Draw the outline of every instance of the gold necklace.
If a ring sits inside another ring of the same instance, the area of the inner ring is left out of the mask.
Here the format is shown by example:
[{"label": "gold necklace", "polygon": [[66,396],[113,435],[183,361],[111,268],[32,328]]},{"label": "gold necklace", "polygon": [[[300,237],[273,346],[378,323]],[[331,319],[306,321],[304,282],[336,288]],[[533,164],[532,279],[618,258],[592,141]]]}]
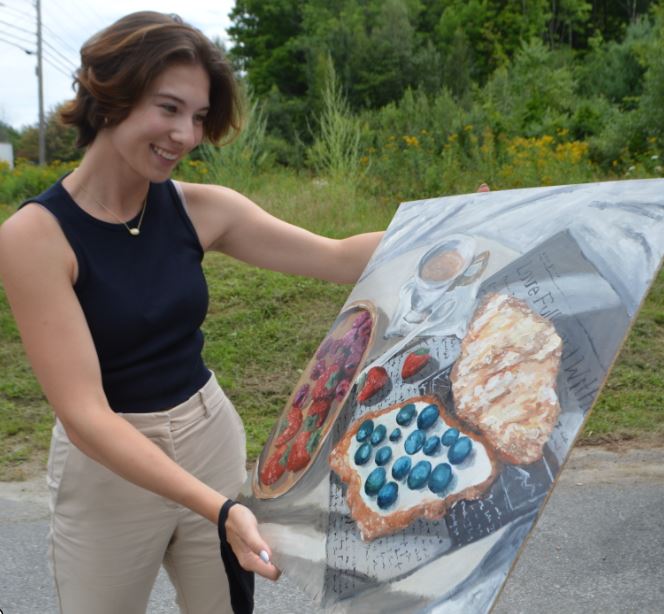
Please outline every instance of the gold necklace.
[{"label": "gold necklace", "polygon": [[138,223],[136,227],[130,227],[127,223],[120,219],[117,215],[83,187],[81,185],[81,190],[91,198],[100,206],[110,214],[118,221],[123,224],[131,236],[138,236],[140,233],[140,228],[142,224],[146,208],[147,208],[147,192],[142,204],[141,213]]}]

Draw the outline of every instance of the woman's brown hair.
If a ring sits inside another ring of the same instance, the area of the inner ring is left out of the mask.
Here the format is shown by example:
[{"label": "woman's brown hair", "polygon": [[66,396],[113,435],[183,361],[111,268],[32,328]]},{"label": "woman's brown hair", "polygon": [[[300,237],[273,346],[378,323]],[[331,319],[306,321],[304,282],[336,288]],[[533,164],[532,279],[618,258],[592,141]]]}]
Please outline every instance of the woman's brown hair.
[{"label": "woman's brown hair", "polygon": [[240,127],[239,95],[232,69],[220,50],[200,31],[185,23],[176,15],[145,11],[127,15],[92,37],[81,47],[81,65],[75,74],[74,85],[76,97],[64,105],[60,113],[63,122],[76,127],[78,131],[77,146],[82,147],[89,145],[102,127],[111,127],[123,121],[146,92],[155,78],[171,65],[183,63],[200,64],[208,73],[210,81],[210,107],[204,123],[204,137],[215,143],[232,130],[237,132]]}]

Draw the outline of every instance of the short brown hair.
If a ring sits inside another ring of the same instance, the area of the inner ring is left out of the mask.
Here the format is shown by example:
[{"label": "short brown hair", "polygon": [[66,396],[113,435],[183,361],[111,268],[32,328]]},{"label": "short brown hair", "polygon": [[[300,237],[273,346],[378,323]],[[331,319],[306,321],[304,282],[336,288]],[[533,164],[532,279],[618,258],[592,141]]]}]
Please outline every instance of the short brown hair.
[{"label": "short brown hair", "polygon": [[93,36],[81,47],[81,67],[76,71],[74,80],[75,98],[65,104],[60,112],[62,121],[77,128],[78,132],[77,146],[82,147],[89,145],[102,127],[117,125],[125,119],[156,78],[169,66],[181,63],[200,64],[208,73],[210,81],[210,107],[204,123],[204,138],[212,142],[217,142],[232,130],[236,132],[240,129],[240,116],[239,93],[232,69],[219,48],[197,29],[185,23],[178,16],[149,11],[128,14]]}]

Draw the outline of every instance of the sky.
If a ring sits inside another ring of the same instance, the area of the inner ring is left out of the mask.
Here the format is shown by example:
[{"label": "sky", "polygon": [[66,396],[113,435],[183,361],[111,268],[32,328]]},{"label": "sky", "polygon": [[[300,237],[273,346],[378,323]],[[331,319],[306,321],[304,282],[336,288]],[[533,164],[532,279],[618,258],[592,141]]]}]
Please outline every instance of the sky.
[{"label": "sky", "polygon": [[[155,10],[167,13],[177,13],[187,22],[197,27],[210,37],[228,41],[226,30],[230,24],[228,15],[234,5],[233,0],[41,0],[44,49],[44,113],[73,96],[71,74],[78,65],[80,47],[91,35],[126,14],[140,10]],[[0,0],[0,120],[18,129],[38,122],[38,87],[36,75],[37,55],[28,55],[21,49],[36,50],[36,12],[34,0]]]}]

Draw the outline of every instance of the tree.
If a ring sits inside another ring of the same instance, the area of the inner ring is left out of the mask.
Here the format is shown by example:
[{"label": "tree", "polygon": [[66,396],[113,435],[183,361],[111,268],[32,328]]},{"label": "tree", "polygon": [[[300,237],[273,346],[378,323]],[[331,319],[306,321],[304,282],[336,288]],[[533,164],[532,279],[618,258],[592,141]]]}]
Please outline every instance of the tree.
[{"label": "tree", "polygon": [[644,51],[644,65],[646,69],[644,80],[643,93],[639,102],[638,115],[645,134],[648,138],[644,140],[655,144],[660,154],[664,156],[664,1],[660,0],[658,4],[653,7],[653,13],[655,17],[655,21],[652,38]]},{"label": "tree", "polygon": [[[60,105],[48,113],[45,119],[46,123],[45,139],[46,143],[46,159],[49,163],[57,160],[65,162],[76,160],[80,158],[82,153],[76,146],[76,130],[61,123],[59,119]],[[15,156],[35,162],[39,161],[39,131],[37,126],[29,126],[21,131],[15,146]]]},{"label": "tree", "polygon": [[483,91],[488,104],[494,107],[507,126],[509,131],[514,134],[530,136],[540,136],[544,134],[552,134],[555,129],[565,125],[572,113],[574,97],[574,78],[569,66],[559,65],[559,52],[550,51],[540,39],[533,39],[530,43],[524,44],[510,64],[497,70],[492,76]]},{"label": "tree", "polygon": [[[465,49],[468,54],[466,61],[472,66],[471,74],[472,80],[483,83],[496,68],[505,64],[520,48],[522,43],[541,36],[545,29],[548,16],[546,0],[524,0],[518,3],[508,0],[443,0],[444,7],[435,30],[436,44],[443,58],[451,56],[459,56],[460,50]],[[453,84],[448,82],[447,86],[453,89]]]},{"label": "tree", "polygon": [[565,43],[573,48],[575,40],[575,35],[585,30],[592,10],[591,4],[585,0],[551,0],[551,17],[549,21],[549,39],[551,46],[558,42]]},{"label": "tree", "polygon": [[645,69],[641,57],[643,48],[653,36],[653,27],[649,19],[641,18],[628,26],[627,33],[622,41],[605,41],[599,33],[588,41],[590,49],[578,66],[577,70],[580,94],[586,96],[602,96],[623,109],[633,108],[642,92]]},{"label": "tree", "polygon": [[604,40],[613,41],[621,39],[624,34],[626,25],[637,20],[641,16],[647,15],[650,8],[657,0],[590,0],[591,8],[587,29],[590,35],[600,32]]},{"label": "tree", "polygon": [[0,142],[11,143],[15,149],[19,136],[19,132],[12,127],[8,124],[0,120]]},{"label": "tree", "polygon": [[299,37],[302,32],[302,10],[304,3],[297,0],[238,0],[230,15],[233,25],[228,31],[233,44],[230,54],[241,70],[245,71],[252,92],[259,96],[266,95],[275,85],[280,92],[289,96],[302,96],[306,94],[307,88],[305,68],[305,54],[299,43]]}]

